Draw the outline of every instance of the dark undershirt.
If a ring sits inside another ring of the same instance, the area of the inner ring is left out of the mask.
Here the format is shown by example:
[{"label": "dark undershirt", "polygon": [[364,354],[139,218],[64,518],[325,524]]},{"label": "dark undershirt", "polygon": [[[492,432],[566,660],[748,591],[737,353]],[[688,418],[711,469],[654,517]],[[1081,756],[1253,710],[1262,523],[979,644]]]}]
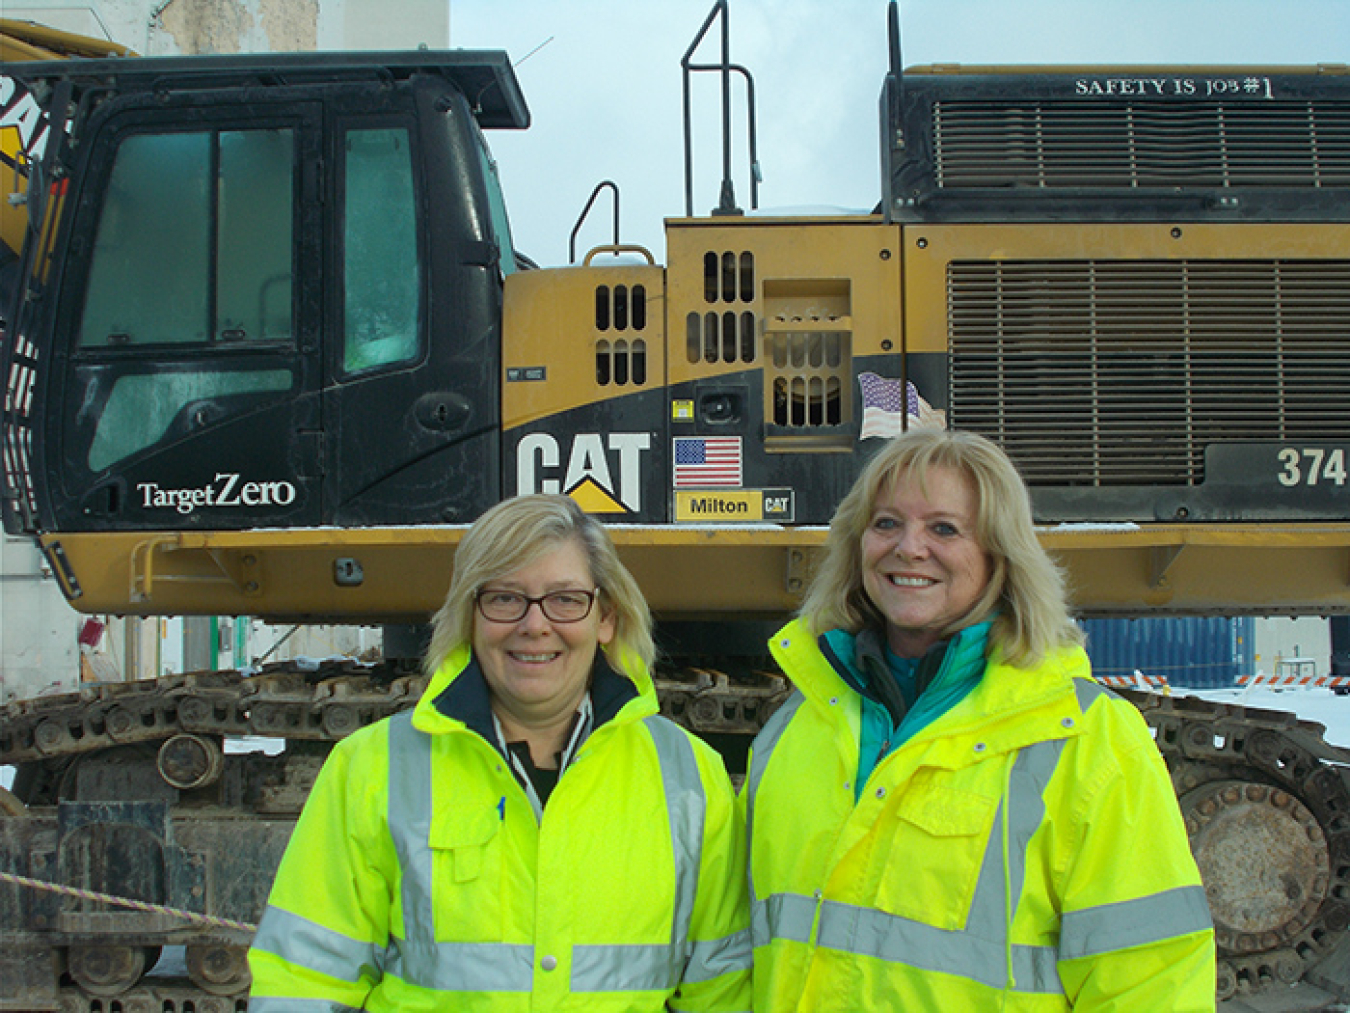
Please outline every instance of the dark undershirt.
[{"label": "dark undershirt", "polygon": [[554,767],[550,769],[536,767],[533,762],[529,744],[524,741],[507,742],[507,747],[520,762],[531,782],[539,799],[541,806],[546,804],[551,792],[558,783],[561,760],[561,753],[554,753]]}]

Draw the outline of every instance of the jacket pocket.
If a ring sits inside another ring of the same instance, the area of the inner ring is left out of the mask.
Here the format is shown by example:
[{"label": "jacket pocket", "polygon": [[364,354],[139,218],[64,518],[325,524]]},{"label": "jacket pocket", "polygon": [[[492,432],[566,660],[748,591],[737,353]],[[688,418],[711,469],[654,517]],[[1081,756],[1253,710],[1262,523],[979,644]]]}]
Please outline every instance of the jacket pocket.
[{"label": "jacket pocket", "polygon": [[990,838],[998,799],[959,788],[920,782],[911,786],[897,802],[891,845],[880,859],[884,867],[878,898],[880,909],[947,930],[964,929]]},{"label": "jacket pocket", "polygon": [[509,907],[504,891],[503,856],[507,835],[496,807],[485,805],[471,808],[456,806],[433,817],[429,840],[432,857],[432,920],[435,940],[440,943],[478,943],[504,941]]},{"label": "jacket pocket", "polygon": [[486,856],[502,826],[502,821],[495,809],[485,812],[459,813],[440,818],[433,818],[429,839],[430,846],[437,858],[437,864],[448,872],[450,881],[457,883],[466,883],[477,879],[483,872]]}]

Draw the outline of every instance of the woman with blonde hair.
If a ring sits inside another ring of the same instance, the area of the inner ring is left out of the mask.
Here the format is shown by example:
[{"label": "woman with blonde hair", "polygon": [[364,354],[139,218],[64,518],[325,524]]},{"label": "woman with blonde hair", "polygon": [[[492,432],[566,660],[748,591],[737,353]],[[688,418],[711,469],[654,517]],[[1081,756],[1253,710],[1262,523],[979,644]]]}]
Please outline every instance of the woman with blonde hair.
[{"label": "woman with blonde hair", "polygon": [[918,428],[890,442],[870,461],[836,511],[823,559],[797,619],[772,638],[770,649],[797,689],[757,737],[743,797],[749,827],[755,1010],[1214,1010],[1215,956],[1207,904],[1164,763],[1138,710],[1094,682],[1058,571],[1036,539],[1028,493],[1013,464],[995,444],[972,433]]},{"label": "woman with blonde hair", "polygon": [[726,770],[714,750],[660,715],[649,668],[654,653],[648,607],[602,526],[565,496],[523,496],[494,506],[471,527],[458,548],[450,591],[437,616],[426,666],[430,681],[416,708],[360,730],[335,747],[305,807],[283,860],[250,957],[254,978],[250,1010],[455,1010],[732,1011],[749,1007],[749,949],[743,830]]}]

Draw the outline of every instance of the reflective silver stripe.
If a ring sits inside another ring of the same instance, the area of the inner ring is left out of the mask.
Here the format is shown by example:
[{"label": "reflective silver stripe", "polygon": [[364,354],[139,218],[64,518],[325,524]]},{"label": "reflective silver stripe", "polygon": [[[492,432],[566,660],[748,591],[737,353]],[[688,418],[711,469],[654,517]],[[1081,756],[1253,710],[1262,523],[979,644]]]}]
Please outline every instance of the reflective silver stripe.
[{"label": "reflective silver stripe", "polygon": [[[753,816],[756,797],[765,769],[774,750],[792,716],[796,713],[805,699],[800,690],[794,689],[790,696],[770,717],[754,740],[752,761],[744,788],[747,793],[746,816],[746,832],[748,844],[753,844]],[[749,895],[754,903],[756,895],[753,879],[753,862],[748,859],[747,877],[749,885]],[[751,851],[747,848],[747,856],[752,855]]]},{"label": "reflective silver stripe", "polygon": [[776,938],[806,943],[811,941],[817,906],[815,898],[794,894],[776,894],[766,899],[751,901],[751,929],[754,946],[766,945]]},{"label": "reflective silver stripe", "polygon": [[288,911],[269,905],[264,912],[252,945],[255,949],[273,954],[292,965],[305,968],[338,980],[355,983],[364,973],[376,979],[380,977],[383,960],[382,949],[373,943],[356,940]]},{"label": "reflective silver stripe", "polygon": [[679,985],[682,956],[670,946],[657,944],[615,944],[611,945],[578,945],[573,947],[571,985],[573,992],[667,991]]},{"label": "reflective silver stripe", "polygon": [[1073,682],[1080,709],[1085,713],[1095,701],[1103,697],[1107,697],[1118,700],[1122,699],[1115,693],[1100,684],[1087,679],[1074,678]]},{"label": "reflective silver stripe", "polygon": [[751,961],[748,932],[741,932],[718,940],[694,943],[688,964],[681,973],[678,949],[660,945],[622,944],[602,946],[594,945],[579,945],[573,948],[572,982],[573,991],[583,992],[666,991],[683,982],[698,982],[710,980],[720,975],[750,969]]},{"label": "reflective silver stripe", "polygon": [[358,1008],[327,1000],[314,999],[261,997],[250,997],[247,1008],[248,1013],[350,1013],[357,1013]]},{"label": "reflective silver stripe", "polygon": [[527,944],[440,942],[419,939],[392,943],[387,965],[388,973],[416,986],[443,991],[496,992],[529,992],[533,983],[533,947]]},{"label": "reflective silver stripe", "polygon": [[711,980],[721,975],[750,969],[752,965],[752,949],[749,929],[715,940],[694,942],[682,979],[683,982],[694,983]]},{"label": "reflective silver stripe", "polygon": [[[1043,821],[1045,812],[1044,791],[1055,770],[1066,741],[1057,739],[1033,744],[1019,751],[1010,773],[1008,798],[1001,800],[986,849],[967,921],[968,926],[996,927],[1001,940],[1005,921],[1004,896],[1011,896],[1011,914],[1015,916],[1024,884],[1026,856],[1031,837]],[[1008,878],[1006,893],[1003,875],[1003,846],[1001,824],[1006,807],[1008,822]]]},{"label": "reflective silver stripe", "polygon": [[[988,938],[981,938],[972,931],[948,931],[880,911],[826,901],[822,906],[818,945],[846,952],[870,956],[922,969],[962,976],[996,989],[1006,987],[1005,950],[1001,917]],[[1012,954],[1017,991],[1042,994],[1063,993],[1056,968],[1057,954],[1054,948],[1013,945]]]},{"label": "reflective silver stripe", "polygon": [[1062,914],[1060,958],[1066,960],[1098,955],[1131,947],[1149,944],[1212,928],[1212,920],[1203,887],[1198,885],[1177,888],[1152,895]]},{"label": "reflective silver stripe", "polygon": [[[674,861],[675,891],[671,936],[667,950],[666,965],[670,971],[665,987],[673,989],[679,984],[690,951],[689,934],[699,882],[706,811],[706,797],[692,744],[679,726],[657,714],[643,719],[657,751],[666,803]],[[585,986],[578,973],[578,959],[582,947],[575,947],[573,964],[573,987],[575,991],[602,990],[596,986]],[[646,949],[640,945],[608,948],[638,951]],[[642,989],[662,986],[643,985]],[[623,990],[610,987],[603,990]]]},{"label": "reflective silver stripe", "polygon": [[386,971],[411,984],[439,990],[529,992],[533,983],[533,947],[523,944],[473,943],[440,943],[435,941],[432,880],[433,853],[429,846],[432,805],[431,737],[411,727],[411,709],[389,719],[389,800],[388,823],[401,867],[401,894],[406,940],[391,939]]}]

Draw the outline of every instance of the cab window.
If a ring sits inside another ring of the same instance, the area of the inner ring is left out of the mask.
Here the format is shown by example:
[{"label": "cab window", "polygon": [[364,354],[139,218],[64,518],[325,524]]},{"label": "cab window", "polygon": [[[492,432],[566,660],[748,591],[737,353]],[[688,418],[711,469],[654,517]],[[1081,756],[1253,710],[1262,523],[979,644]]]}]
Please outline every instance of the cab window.
[{"label": "cab window", "polygon": [[497,164],[487,147],[486,140],[480,135],[480,145],[479,150],[488,192],[491,220],[493,229],[499,249],[499,263],[503,274],[508,275],[519,269],[514,249],[504,197],[498,173]]},{"label": "cab window", "polygon": [[420,297],[416,210],[408,129],[354,129],[347,132],[345,142],[343,221],[344,320],[342,364],[344,372],[351,373],[408,361],[418,356]]},{"label": "cab window", "polygon": [[279,129],[133,135],[119,145],[98,225],[79,340],[81,349],[283,341],[292,338],[292,242],[295,160],[293,131]]}]

